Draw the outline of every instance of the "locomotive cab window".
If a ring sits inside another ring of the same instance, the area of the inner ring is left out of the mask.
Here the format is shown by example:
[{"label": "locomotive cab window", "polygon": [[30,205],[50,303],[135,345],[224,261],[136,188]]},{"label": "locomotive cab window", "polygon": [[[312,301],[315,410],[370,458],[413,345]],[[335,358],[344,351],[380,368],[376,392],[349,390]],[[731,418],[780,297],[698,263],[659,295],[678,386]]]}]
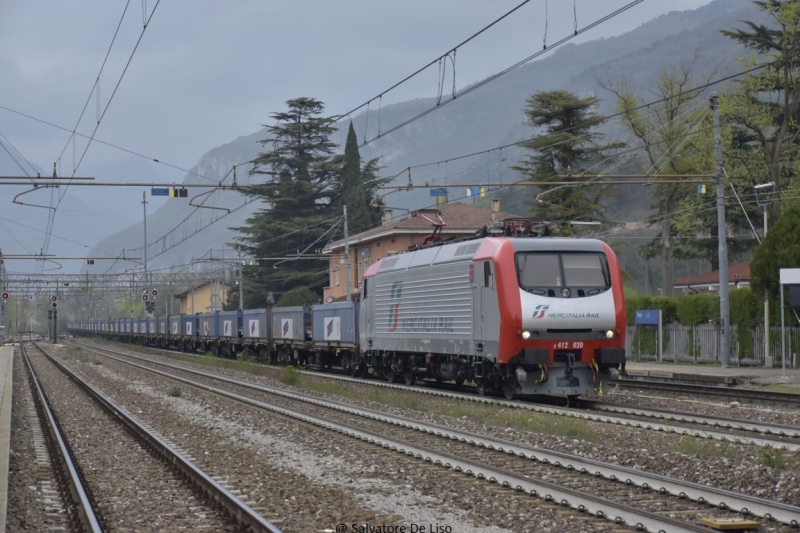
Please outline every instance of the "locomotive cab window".
[{"label": "locomotive cab window", "polygon": [[483,265],[484,275],[484,287],[488,288],[492,288],[491,277],[491,264],[489,261],[485,261]]},{"label": "locomotive cab window", "polygon": [[[520,252],[516,254],[516,262],[519,284],[522,289],[535,294],[552,296],[561,295],[589,296],[601,292],[610,288],[610,279],[607,261],[603,253],[595,253]],[[574,289],[566,292],[555,290],[562,288]]]}]

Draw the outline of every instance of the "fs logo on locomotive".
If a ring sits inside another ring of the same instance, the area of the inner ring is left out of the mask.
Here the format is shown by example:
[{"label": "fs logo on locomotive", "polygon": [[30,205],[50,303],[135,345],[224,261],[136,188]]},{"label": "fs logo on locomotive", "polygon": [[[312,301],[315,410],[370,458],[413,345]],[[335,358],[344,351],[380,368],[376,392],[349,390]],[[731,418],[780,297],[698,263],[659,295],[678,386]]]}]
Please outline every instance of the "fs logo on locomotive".
[{"label": "fs logo on locomotive", "polygon": [[[390,306],[389,323],[390,326],[387,332],[393,332],[397,330],[399,318],[399,308],[401,304],[399,302]],[[395,299],[399,300],[402,295],[402,282],[393,282],[391,289],[391,299],[395,300]]]},{"label": "fs logo on locomotive", "polygon": [[534,313],[532,317],[534,319],[539,319],[544,318],[545,315],[547,310],[549,309],[549,305],[536,305]]}]

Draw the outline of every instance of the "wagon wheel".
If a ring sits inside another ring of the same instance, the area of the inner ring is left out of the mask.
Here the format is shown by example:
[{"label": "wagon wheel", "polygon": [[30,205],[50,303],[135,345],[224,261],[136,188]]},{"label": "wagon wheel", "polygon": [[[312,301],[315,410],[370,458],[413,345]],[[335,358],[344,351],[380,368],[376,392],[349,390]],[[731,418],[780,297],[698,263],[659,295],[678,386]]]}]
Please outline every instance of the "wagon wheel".
[{"label": "wagon wheel", "polygon": [[503,383],[503,390],[505,397],[509,400],[513,400],[516,394],[516,390],[517,384],[516,380],[513,378],[507,378]]},{"label": "wagon wheel", "polygon": [[477,395],[482,396],[486,396],[487,390],[486,386],[486,382],[482,379],[481,379],[476,382]]},{"label": "wagon wheel", "polygon": [[415,381],[415,375],[413,371],[413,369],[408,368],[403,372],[403,376],[405,384],[409,386],[413,385]]},{"label": "wagon wheel", "polygon": [[390,368],[383,370],[383,373],[386,379],[389,383],[395,383],[397,379],[397,373],[393,370]]},{"label": "wagon wheel", "polygon": [[456,378],[455,381],[456,385],[460,386],[461,385],[464,383],[465,379],[463,378]]}]

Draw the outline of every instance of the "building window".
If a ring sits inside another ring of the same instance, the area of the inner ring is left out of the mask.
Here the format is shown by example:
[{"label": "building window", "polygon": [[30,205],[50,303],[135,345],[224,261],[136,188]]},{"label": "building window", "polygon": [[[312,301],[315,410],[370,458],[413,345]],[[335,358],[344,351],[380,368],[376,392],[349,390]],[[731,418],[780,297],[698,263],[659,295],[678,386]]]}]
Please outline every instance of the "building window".
[{"label": "building window", "polygon": [[337,264],[334,271],[334,275],[335,285],[338,286],[340,285],[340,268]]},{"label": "building window", "polygon": [[379,243],[378,241],[375,246],[378,247],[382,246],[381,245],[380,241]]},{"label": "building window", "polygon": [[360,286],[363,278],[363,263],[359,260],[357,267],[357,286]]}]

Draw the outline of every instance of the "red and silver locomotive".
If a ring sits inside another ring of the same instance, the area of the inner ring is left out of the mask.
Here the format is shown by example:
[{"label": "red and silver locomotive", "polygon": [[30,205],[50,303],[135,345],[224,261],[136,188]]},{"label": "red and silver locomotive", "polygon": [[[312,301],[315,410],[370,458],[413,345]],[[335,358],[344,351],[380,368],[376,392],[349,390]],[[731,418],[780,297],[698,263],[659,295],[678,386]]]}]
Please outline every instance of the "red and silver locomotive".
[{"label": "red and silver locomotive", "polygon": [[502,391],[508,399],[518,395],[581,395],[603,393],[611,376],[625,363],[625,303],[618,259],[608,245],[596,239],[500,236],[425,248],[382,259],[365,273],[360,316],[360,361],[353,361],[355,367],[371,367],[392,382],[402,377],[409,384],[419,377],[475,382],[479,392]]}]

